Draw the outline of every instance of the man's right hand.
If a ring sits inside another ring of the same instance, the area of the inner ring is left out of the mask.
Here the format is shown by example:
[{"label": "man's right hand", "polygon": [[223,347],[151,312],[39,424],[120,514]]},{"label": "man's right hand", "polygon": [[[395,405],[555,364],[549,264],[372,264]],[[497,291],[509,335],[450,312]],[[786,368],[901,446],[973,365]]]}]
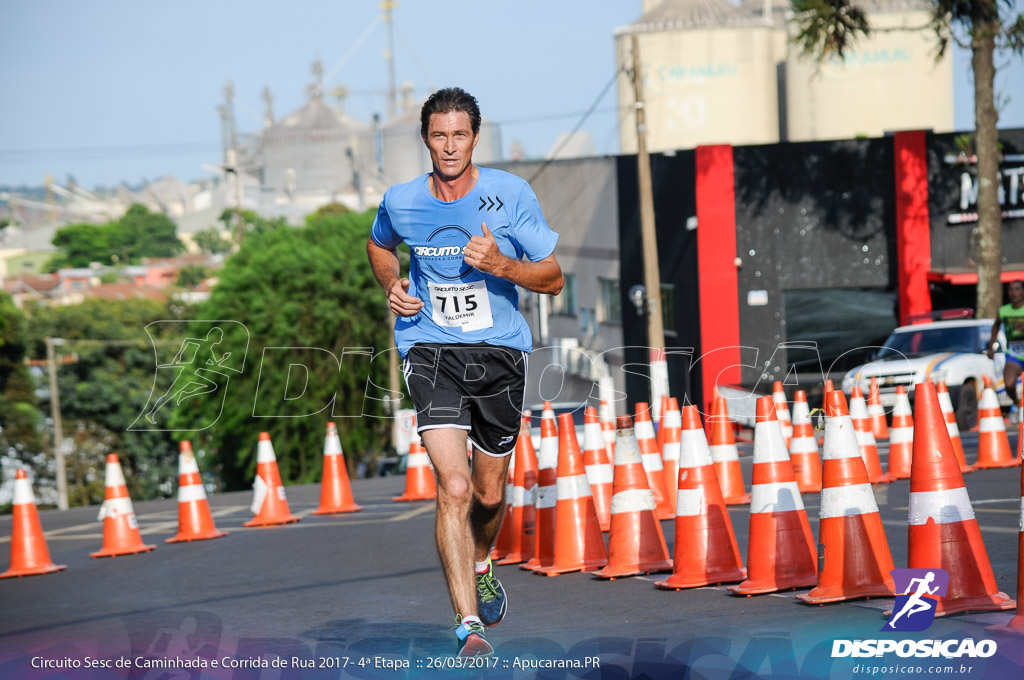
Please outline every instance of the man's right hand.
[{"label": "man's right hand", "polygon": [[424,305],[423,301],[407,294],[410,284],[409,278],[398,278],[393,281],[388,290],[388,297],[391,309],[397,315],[403,317],[408,317],[415,316],[422,309]]}]

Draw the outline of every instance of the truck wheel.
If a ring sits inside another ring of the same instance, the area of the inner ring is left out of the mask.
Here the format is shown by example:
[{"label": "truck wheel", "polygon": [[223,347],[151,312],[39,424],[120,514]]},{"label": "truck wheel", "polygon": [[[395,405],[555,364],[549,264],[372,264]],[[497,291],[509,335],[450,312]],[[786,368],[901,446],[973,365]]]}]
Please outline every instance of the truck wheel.
[{"label": "truck wheel", "polygon": [[960,389],[955,412],[957,426],[962,433],[971,430],[978,423],[978,401],[974,383],[973,381],[966,381]]}]

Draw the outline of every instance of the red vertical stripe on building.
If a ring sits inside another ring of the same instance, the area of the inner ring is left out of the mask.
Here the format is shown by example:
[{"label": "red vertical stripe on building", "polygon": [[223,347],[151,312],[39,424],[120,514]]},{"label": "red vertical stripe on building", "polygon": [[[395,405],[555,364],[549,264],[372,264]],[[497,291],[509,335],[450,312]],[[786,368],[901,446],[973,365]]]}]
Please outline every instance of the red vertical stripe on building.
[{"label": "red vertical stripe on building", "polygon": [[926,146],[926,136],[924,131],[895,132],[894,144],[899,305],[900,323],[906,324],[909,315],[932,311],[927,274],[931,265],[930,230]]},{"label": "red vertical stripe on building", "polygon": [[731,145],[697,147],[696,152],[696,189],[698,266],[701,331],[701,360],[704,403],[709,414],[715,385],[738,384],[741,379],[738,286],[736,264],[736,233],[733,154]]}]

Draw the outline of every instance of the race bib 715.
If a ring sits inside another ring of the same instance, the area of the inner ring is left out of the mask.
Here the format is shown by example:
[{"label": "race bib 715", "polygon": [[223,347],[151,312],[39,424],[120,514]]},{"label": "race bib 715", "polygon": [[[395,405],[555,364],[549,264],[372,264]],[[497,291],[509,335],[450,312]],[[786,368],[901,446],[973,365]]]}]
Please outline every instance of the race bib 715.
[{"label": "race bib 715", "polygon": [[455,328],[460,328],[464,331],[478,330],[491,327],[493,322],[488,292],[484,280],[465,283],[443,284],[428,282],[428,287],[432,304],[432,320],[440,326]]}]

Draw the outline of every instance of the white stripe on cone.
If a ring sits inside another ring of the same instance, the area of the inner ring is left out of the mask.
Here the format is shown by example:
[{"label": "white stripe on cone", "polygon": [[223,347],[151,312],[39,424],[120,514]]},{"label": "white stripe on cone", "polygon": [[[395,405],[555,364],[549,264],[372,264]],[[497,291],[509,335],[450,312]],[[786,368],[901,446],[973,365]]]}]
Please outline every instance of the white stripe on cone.
[{"label": "white stripe on cone", "polygon": [[203,501],[207,500],[204,488],[201,484],[191,484],[193,485],[179,486],[177,497],[179,503]]},{"label": "white stripe on cone", "polygon": [[677,491],[677,507],[676,516],[694,517],[703,515],[705,505],[703,488],[694,488],[692,489],[681,489]]},{"label": "white stripe on cone", "polygon": [[911,492],[909,500],[909,516],[908,521],[910,525],[923,525],[930,519],[939,524],[945,524],[961,522],[976,519],[966,487],[958,488],[925,492]]},{"label": "white stripe on cone", "polygon": [[29,480],[25,478],[23,479],[16,479],[14,484],[12,506],[23,505],[35,505],[35,498]]},{"label": "white stripe on cone", "polygon": [[796,481],[790,482],[777,482],[752,485],[751,491],[751,500],[750,513],[754,514],[795,511],[804,509],[798,486]]},{"label": "white stripe on cone", "polygon": [[836,487],[827,487],[822,489],[820,511],[819,515],[820,519],[877,513],[878,509],[870,483],[860,484]]},{"label": "white stripe on cone", "polygon": [[559,477],[556,484],[557,494],[557,498],[564,500],[585,498],[592,496],[590,486],[586,474],[567,477]]},{"label": "white stripe on cone", "polygon": [[656,511],[656,506],[652,492],[648,489],[632,489],[621,491],[613,495],[611,502],[611,514],[627,513],[645,511]]},{"label": "white stripe on cone", "polygon": [[586,466],[587,475],[592,485],[597,484],[613,483],[614,473],[614,466],[609,464],[594,465]]}]

